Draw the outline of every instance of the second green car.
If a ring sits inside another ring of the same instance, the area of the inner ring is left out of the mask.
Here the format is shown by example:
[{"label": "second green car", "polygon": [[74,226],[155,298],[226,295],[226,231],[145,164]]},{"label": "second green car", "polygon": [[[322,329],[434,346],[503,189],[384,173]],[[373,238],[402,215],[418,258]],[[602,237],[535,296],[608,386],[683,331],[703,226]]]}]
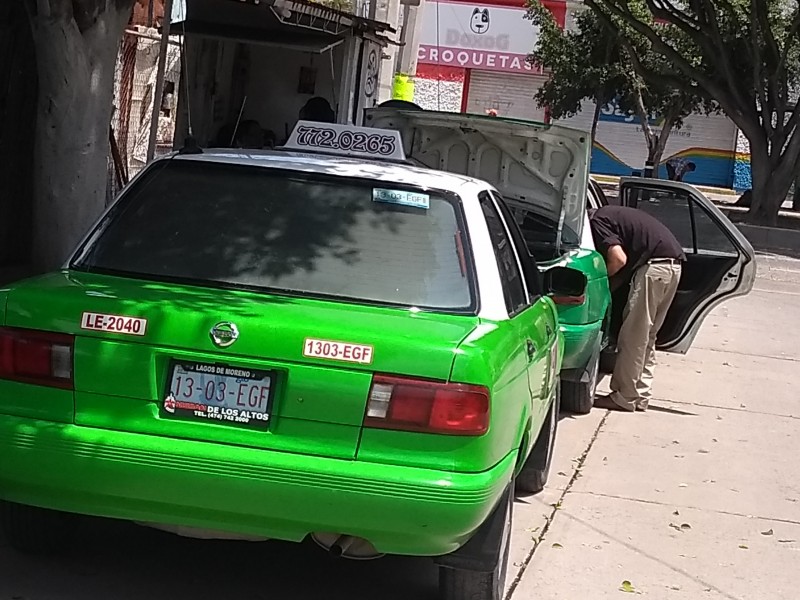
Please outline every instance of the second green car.
[{"label": "second green car", "polygon": [[492,184],[499,190],[521,230],[528,248],[543,272],[558,267],[569,267],[584,273],[588,283],[584,294],[554,297],[559,316],[560,328],[565,339],[565,353],[561,373],[562,407],[571,412],[585,414],[591,410],[598,378],[600,353],[606,342],[611,302],[606,268],[602,256],[595,251],[588,222],[587,205],[590,160],[588,134],[571,128],[532,122],[481,116],[381,107],[367,111],[367,122],[374,127],[400,130],[405,144],[407,157],[421,165],[479,178]]}]

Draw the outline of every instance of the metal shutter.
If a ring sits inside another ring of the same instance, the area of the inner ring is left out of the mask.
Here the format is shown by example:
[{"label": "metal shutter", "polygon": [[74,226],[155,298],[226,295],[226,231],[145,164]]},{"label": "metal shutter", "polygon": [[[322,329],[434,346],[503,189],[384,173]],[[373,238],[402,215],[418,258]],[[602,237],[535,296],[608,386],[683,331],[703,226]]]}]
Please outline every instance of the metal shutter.
[{"label": "metal shutter", "polygon": [[533,98],[537,91],[547,80],[547,75],[508,74],[508,73],[472,70],[470,74],[467,107],[467,113],[484,114],[489,110],[493,108],[498,111],[498,116],[538,121],[545,121],[545,110],[539,108]]},{"label": "metal shutter", "polygon": [[738,130],[733,122],[725,114],[693,115],[686,118],[683,130],[672,133],[670,141],[667,145],[667,152],[671,152],[684,146],[702,147],[702,148],[733,152],[736,148]]},{"label": "metal shutter", "polygon": [[[685,158],[695,163],[698,170],[687,175],[685,181],[692,184],[728,187],[732,184],[738,130],[731,120],[721,114],[704,115],[694,114],[686,118],[682,129],[672,131],[662,158],[662,163],[673,157]],[[630,122],[599,120],[596,141],[592,157],[592,173],[626,176],[633,171],[643,169],[648,149],[637,117]],[[594,106],[592,102],[583,102],[582,111],[574,117],[559,120],[557,123],[590,132]],[[666,172],[662,166],[661,176],[666,176]]]},{"label": "metal shutter", "polygon": [[583,131],[590,132],[592,127],[592,123],[595,107],[595,103],[592,101],[585,101],[581,103],[581,110],[575,115],[571,117],[567,117],[552,121],[555,123]]}]

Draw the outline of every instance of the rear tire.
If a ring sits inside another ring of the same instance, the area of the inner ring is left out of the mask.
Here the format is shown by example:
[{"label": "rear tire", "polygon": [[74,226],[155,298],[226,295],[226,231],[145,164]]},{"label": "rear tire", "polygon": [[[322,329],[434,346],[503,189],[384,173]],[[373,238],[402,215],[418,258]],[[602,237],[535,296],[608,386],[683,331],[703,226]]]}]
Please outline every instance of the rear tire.
[{"label": "rear tire", "polygon": [[506,575],[510,550],[514,494],[509,492],[505,494],[507,499],[505,521],[502,534],[503,538],[496,567],[492,572],[485,572],[451,568],[443,566],[439,568],[439,594],[440,600],[502,600],[504,596]]},{"label": "rear tire", "polygon": [[521,492],[535,494],[543,490],[547,482],[554,450],[560,409],[560,381],[556,386],[548,415],[538,435],[536,442],[516,480],[516,489]]},{"label": "rear tire", "polygon": [[599,375],[600,354],[598,350],[591,358],[587,369],[588,373],[588,381],[575,381],[561,380],[561,406],[565,411],[576,414],[587,414],[591,412],[594,402]]},{"label": "rear tire", "polygon": [[20,552],[28,554],[46,555],[60,553],[68,548],[75,532],[77,521],[77,515],[8,502],[0,502],[0,525],[7,541],[11,547]]}]

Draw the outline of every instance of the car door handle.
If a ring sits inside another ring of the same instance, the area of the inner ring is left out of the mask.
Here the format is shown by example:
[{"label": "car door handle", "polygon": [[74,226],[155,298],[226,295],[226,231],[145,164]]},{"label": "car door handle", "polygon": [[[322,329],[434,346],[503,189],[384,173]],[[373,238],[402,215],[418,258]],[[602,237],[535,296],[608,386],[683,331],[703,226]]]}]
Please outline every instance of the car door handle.
[{"label": "car door handle", "polygon": [[536,353],[536,347],[532,340],[528,339],[530,340],[527,340],[527,351],[529,358],[529,359],[533,359]]}]

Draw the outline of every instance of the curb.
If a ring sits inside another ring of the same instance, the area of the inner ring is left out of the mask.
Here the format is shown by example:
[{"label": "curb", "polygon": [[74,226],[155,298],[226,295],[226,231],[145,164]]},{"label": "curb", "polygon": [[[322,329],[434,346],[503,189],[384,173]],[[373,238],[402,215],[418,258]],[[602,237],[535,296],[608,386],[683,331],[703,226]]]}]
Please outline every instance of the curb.
[{"label": "curb", "polygon": [[[694,185],[695,188],[707,194],[713,194],[717,195],[730,196],[738,198],[741,195],[735,190],[727,188],[721,188],[706,186]],[[592,174],[591,177],[599,183],[603,184],[616,185],[619,183],[620,176]]]},{"label": "curb", "polygon": [[800,257],[800,230],[795,230],[775,228],[739,223],[736,226],[750,242],[756,250],[763,252],[782,254],[787,254],[796,257]]}]

